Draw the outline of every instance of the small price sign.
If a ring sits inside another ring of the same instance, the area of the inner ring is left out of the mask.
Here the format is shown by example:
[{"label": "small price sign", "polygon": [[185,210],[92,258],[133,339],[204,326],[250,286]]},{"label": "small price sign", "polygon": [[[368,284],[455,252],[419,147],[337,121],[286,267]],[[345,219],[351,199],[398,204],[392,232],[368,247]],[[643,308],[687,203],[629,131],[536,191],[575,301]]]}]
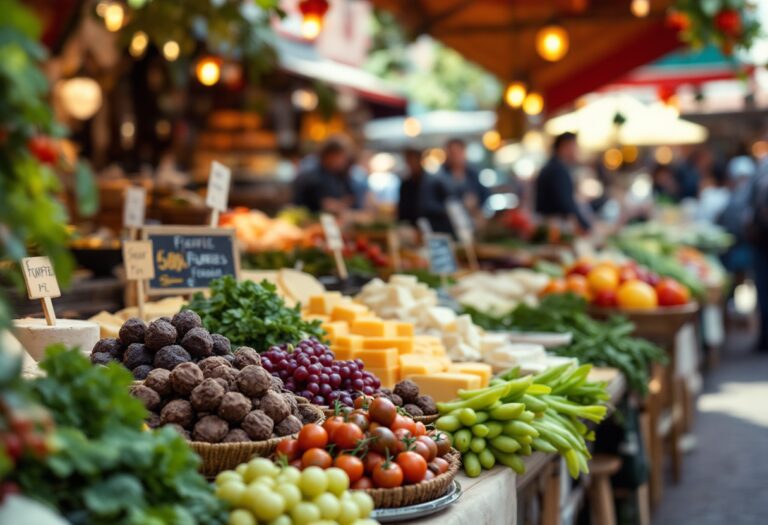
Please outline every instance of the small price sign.
[{"label": "small price sign", "polygon": [[136,281],[136,287],[139,318],[145,319],[144,311],[145,295],[144,291],[145,281],[154,278],[155,274],[152,256],[152,241],[144,240],[142,241],[127,241],[123,243],[123,257],[126,274],[126,278],[132,281]]},{"label": "small price sign", "polygon": [[21,262],[22,271],[28,294],[30,299],[40,299],[48,326],[49,325],[55,325],[56,321],[55,312],[51,300],[52,297],[60,297],[61,293],[52,263],[47,256],[23,258]]},{"label": "small price sign", "polygon": [[430,268],[433,273],[444,276],[455,273],[458,268],[453,248],[453,241],[449,235],[441,234],[431,234],[427,239],[427,245],[429,256]]},{"label": "small price sign", "polygon": [[132,229],[142,228],[145,222],[146,196],[146,190],[142,187],[131,187],[126,190],[123,211],[123,221],[124,227]]},{"label": "small price sign", "polygon": [[458,239],[461,243],[466,253],[471,269],[475,270],[479,269],[479,265],[474,247],[474,226],[471,218],[462,204],[456,200],[451,200],[446,203],[446,210],[455,232]]},{"label": "small price sign", "polygon": [[216,161],[212,162],[208,181],[208,185],[206,199],[206,205],[213,210],[211,220],[211,227],[216,227],[218,224],[219,213],[226,211],[227,208],[231,177],[231,170],[226,166]]},{"label": "small price sign", "polygon": [[337,222],[334,216],[325,213],[320,216],[321,225],[323,229],[328,248],[333,252],[334,258],[339,276],[343,279],[348,278],[348,273],[342,252],[344,246],[342,234]]}]

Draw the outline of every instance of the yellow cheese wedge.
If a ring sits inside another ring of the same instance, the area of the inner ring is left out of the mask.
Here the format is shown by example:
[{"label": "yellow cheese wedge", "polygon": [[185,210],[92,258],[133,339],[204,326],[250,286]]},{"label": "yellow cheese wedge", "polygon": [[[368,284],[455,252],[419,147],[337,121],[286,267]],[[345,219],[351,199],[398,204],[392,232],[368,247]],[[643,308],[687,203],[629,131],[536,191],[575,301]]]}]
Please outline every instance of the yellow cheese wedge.
[{"label": "yellow cheese wedge", "polygon": [[350,360],[354,359],[354,353],[356,351],[345,347],[341,347],[332,343],[330,347],[333,353],[336,360]]},{"label": "yellow cheese wedge", "polygon": [[395,328],[395,334],[393,335],[404,337],[414,337],[414,326],[412,323],[404,322],[394,322]]},{"label": "yellow cheese wedge", "polygon": [[332,322],[328,321],[328,322],[323,323],[322,327],[328,335],[329,339],[334,340],[340,336],[349,335],[349,324],[343,321],[338,321]]},{"label": "yellow cheese wedge", "polygon": [[345,348],[351,350],[361,350],[364,348],[364,344],[365,338],[359,335],[341,335],[336,338],[335,346]]},{"label": "yellow cheese wedge", "polygon": [[323,293],[325,290],[324,286],[313,276],[306,273],[291,269],[284,268],[280,270],[277,276],[277,280],[281,288],[298,303],[307,304],[311,297]]},{"label": "yellow cheese wedge", "polygon": [[399,367],[381,368],[370,368],[366,365],[365,370],[372,373],[380,379],[382,388],[393,388],[400,380],[400,371]]},{"label": "yellow cheese wedge", "polygon": [[397,367],[399,363],[398,359],[399,355],[396,348],[387,348],[389,349],[363,350],[357,350],[353,352],[354,358],[362,360],[366,368],[384,368]]},{"label": "yellow cheese wedge", "polygon": [[394,324],[374,317],[357,318],[350,326],[350,332],[353,334],[372,337],[391,337],[396,335],[396,328]]},{"label": "yellow cheese wedge", "polygon": [[415,354],[404,354],[399,357],[401,376],[404,379],[414,375],[422,375],[438,373],[444,371],[443,364],[438,360],[430,356]]},{"label": "yellow cheese wedge", "polygon": [[327,292],[322,294],[311,296],[308,303],[307,308],[308,313],[315,314],[329,315],[334,307],[338,304],[342,302],[343,298],[342,294],[339,292]]},{"label": "yellow cheese wedge", "polygon": [[380,349],[393,347],[397,348],[400,354],[404,354],[413,353],[414,347],[414,342],[413,338],[407,337],[367,337],[363,343],[363,347],[367,349]]},{"label": "yellow cheese wedge", "polygon": [[481,381],[479,376],[471,374],[440,372],[435,374],[411,376],[409,379],[418,385],[421,394],[431,396],[437,402],[449,401],[456,398],[459,389],[473,389],[480,388]]},{"label": "yellow cheese wedge", "polygon": [[464,363],[454,363],[449,367],[448,372],[454,372],[478,375],[481,379],[481,388],[488,386],[492,373],[492,368],[489,364],[477,362],[466,362]]},{"label": "yellow cheese wedge", "polygon": [[335,305],[331,311],[331,321],[346,321],[350,323],[354,323],[359,318],[367,317],[370,312],[368,308],[362,305],[351,303],[349,304]]}]

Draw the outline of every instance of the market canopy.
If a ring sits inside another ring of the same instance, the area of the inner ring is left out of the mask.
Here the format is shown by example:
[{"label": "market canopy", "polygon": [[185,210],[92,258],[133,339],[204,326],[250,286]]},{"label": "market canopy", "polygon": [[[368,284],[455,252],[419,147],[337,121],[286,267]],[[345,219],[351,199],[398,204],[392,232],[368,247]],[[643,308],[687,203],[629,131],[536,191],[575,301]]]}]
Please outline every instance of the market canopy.
[{"label": "market canopy", "polygon": [[[637,18],[631,14],[628,1],[594,0],[587,2],[568,2],[561,0],[401,0],[371,0],[375,6],[392,12],[408,31],[414,34],[429,34],[495,74],[504,81],[520,79],[529,83],[532,88],[543,94],[548,112],[554,110],[677,48],[680,44],[677,34],[665,24],[665,12],[672,0],[652,1],[652,11],[646,18]],[[567,29],[570,43],[567,55],[558,62],[547,62],[537,54],[535,47],[536,33],[540,28],[555,22]],[[588,4],[579,12],[570,12],[562,6]]]}]

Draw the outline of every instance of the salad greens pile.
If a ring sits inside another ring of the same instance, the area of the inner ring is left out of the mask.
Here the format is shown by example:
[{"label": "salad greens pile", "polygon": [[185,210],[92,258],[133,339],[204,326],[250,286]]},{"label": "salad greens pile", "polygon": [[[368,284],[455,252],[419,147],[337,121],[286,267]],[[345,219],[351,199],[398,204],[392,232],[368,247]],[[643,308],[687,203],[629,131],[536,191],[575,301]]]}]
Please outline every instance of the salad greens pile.
[{"label": "salad greens pile", "polygon": [[286,306],[282,298],[277,294],[275,285],[266,281],[259,284],[249,281],[238,282],[230,275],[211,282],[211,296],[207,298],[201,293],[196,293],[184,308],[194,311],[200,315],[204,326],[209,332],[222,334],[230,340],[233,346],[249,346],[261,352],[272,346],[285,343],[294,344],[311,337],[323,340],[326,334],[319,321],[307,321],[302,319],[299,304],[292,308]]},{"label": "salad greens pile", "polygon": [[634,325],[623,316],[614,316],[604,321],[595,320],[587,314],[585,299],[572,294],[545,296],[537,307],[522,304],[507,314],[500,315],[485,313],[470,308],[466,310],[476,324],[487,330],[502,331],[512,330],[563,333],[570,332],[573,336],[571,343],[550,350],[557,355],[577,358],[580,362],[617,368],[624,374],[631,388],[644,396],[648,389],[648,369],[653,362],[666,362],[666,354],[660,347],[648,341],[632,336]]},{"label": "salad greens pile", "polygon": [[96,368],[77,350],[58,345],[48,349],[46,359],[40,363],[47,375],[29,382],[30,396],[53,415],[56,425],[52,454],[38,459],[26,459],[16,471],[15,476],[23,494],[39,500],[60,512],[72,524],[108,524],[162,525],[170,523],[182,525],[223,524],[226,520],[226,511],[221,501],[216,498],[207,482],[198,472],[199,460],[179,434],[169,427],[154,431],[146,430],[143,423],[147,413],[142,404],[128,393],[133,378],[129,372],[117,364]]}]

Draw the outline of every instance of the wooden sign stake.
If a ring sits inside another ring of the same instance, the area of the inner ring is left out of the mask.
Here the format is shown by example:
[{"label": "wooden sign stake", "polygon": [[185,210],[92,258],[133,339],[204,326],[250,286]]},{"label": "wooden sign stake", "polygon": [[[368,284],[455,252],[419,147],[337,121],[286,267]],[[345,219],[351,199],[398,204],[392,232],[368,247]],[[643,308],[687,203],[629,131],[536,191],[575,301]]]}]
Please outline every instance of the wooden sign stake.
[{"label": "wooden sign stake", "polygon": [[218,210],[214,209],[211,211],[210,227],[218,227],[220,213]]},{"label": "wooden sign stake", "polygon": [[402,262],[400,256],[400,241],[396,227],[388,229],[388,245],[392,266],[395,271],[400,271],[402,267]]},{"label": "wooden sign stake", "polygon": [[211,208],[210,227],[218,227],[219,221],[220,213],[226,211],[228,203],[228,199],[231,177],[231,170],[226,166],[214,160],[211,165],[211,170],[209,176],[207,193],[206,198],[206,205]]},{"label": "wooden sign stake", "polygon": [[56,316],[52,301],[50,297],[45,297],[41,299],[41,303],[46,321],[47,325],[52,326],[56,325]]},{"label": "wooden sign stake", "polygon": [[474,248],[474,244],[472,242],[464,243],[464,247],[468,260],[469,266],[472,271],[478,271],[480,268],[478,259]]},{"label": "wooden sign stake", "polygon": [[347,268],[343,256],[343,238],[337,222],[334,216],[326,213],[322,213],[320,218],[326,241],[328,248],[332,251],[339,276],[342,280],[346,280],[349,276]]},{"label": "wooden sign stake", "polygon": [[59,287],[51,261],[48,257],[30,257],[22,259],[21,264],[24,279],[30,299],[40,299],[47,325],[52,326],[56,325],[56,317],[54,308],[51,299],[53,297],[58,297],[61,295]]}]

